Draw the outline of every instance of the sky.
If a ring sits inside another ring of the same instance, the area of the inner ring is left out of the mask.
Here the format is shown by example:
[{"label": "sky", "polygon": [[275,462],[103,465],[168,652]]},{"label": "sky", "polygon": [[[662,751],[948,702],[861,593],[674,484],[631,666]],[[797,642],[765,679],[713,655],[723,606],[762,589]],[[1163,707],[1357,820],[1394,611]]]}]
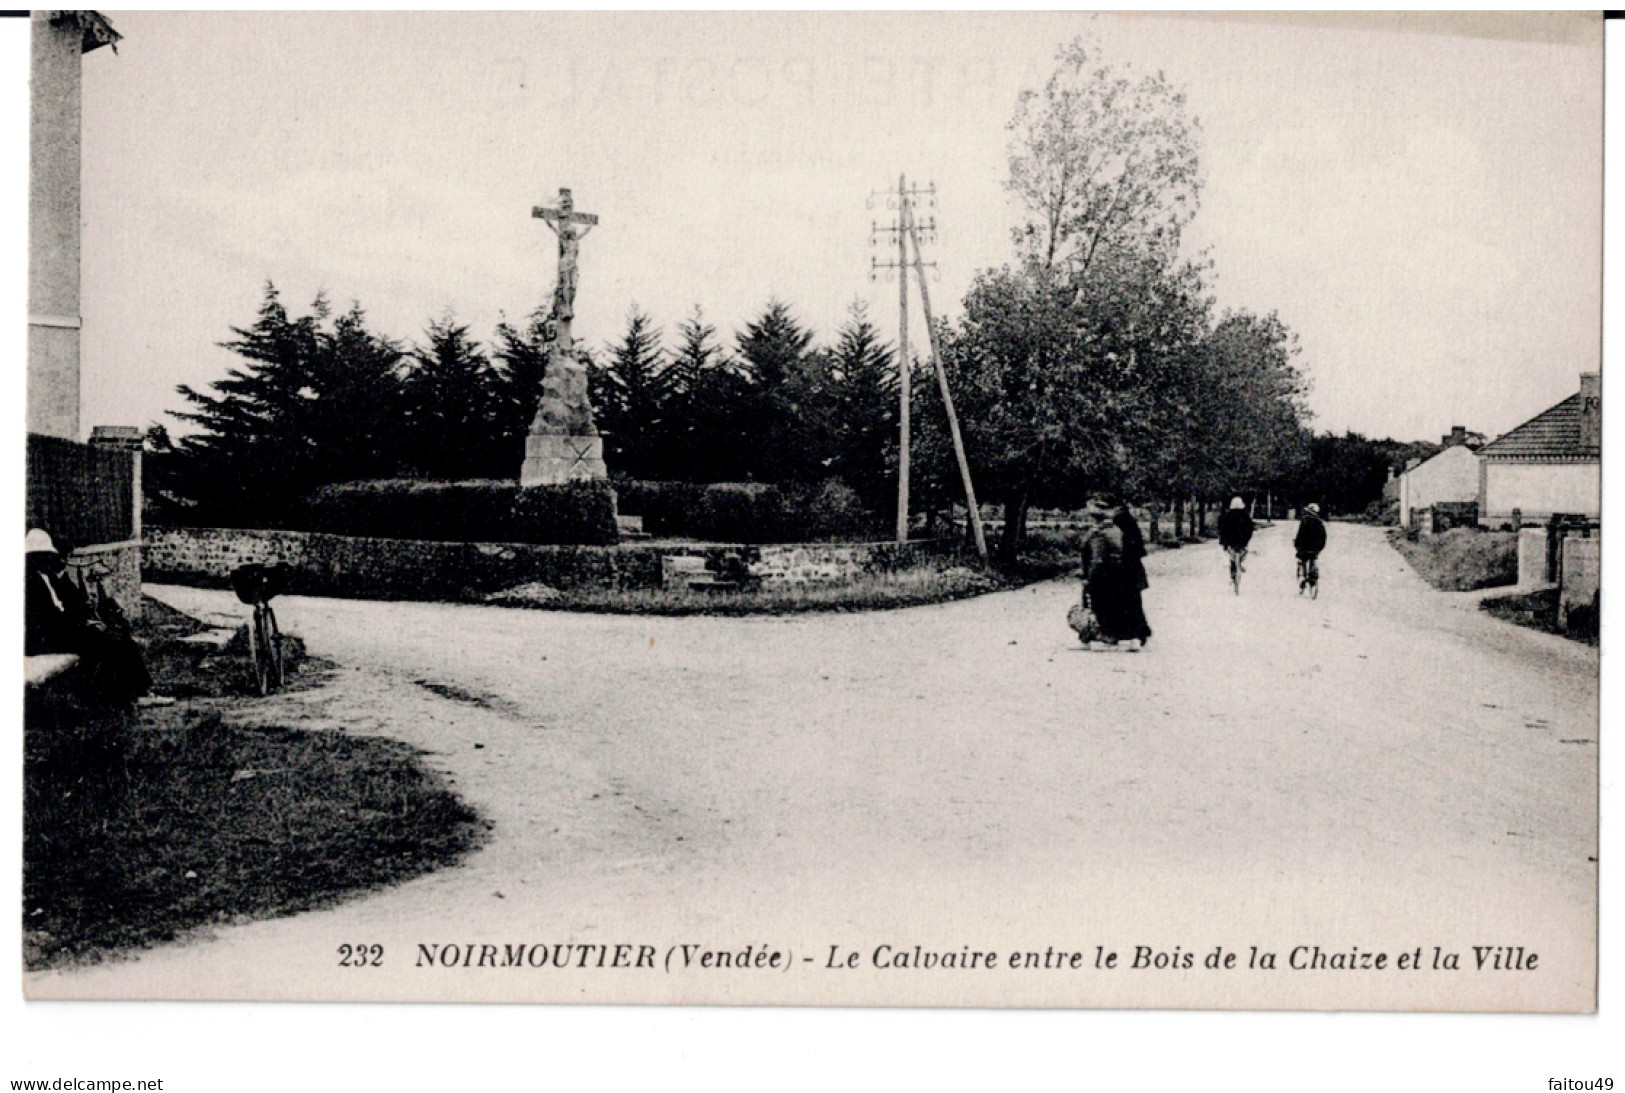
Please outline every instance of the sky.
[{"label": "sky", "polygon": [[897,328],[897,284],[869,278],[871,223],[889,217],[882,194],[901,174],[936,187],[933,307],[953,318],[975,272],[1013,260],[1010,232],[1022,213],[1004,191],[1009,119],[1020,91],[1042,84],[1059,45],[1082,31],[1096,35],[1109,58],[1168,75],[1202,125],[1205,191],[1186,249],[1207,258],[1217,307],[1276,313],[1299,337],[1316,428],[1433,440],[1457,423],[1495,436],[1575,391],[1579,372],[1599,368],[1601,247],[1601,44],[1515,40],[1416,30],[1378,30],[1216,17],[940,14],[473,14],[116,13],[122,44],[87,56],[84,68],[84,425],[164,421],[180,382],[205,387],[235,363],[217,344],[253,320],[268,280],[301,312],[322,291],[340,308],[359,301],[377,331],[408,342],[448,312],[488,344],[501,317],[520,318],[551,293],[557,242],[529,213],[570,186],[578,208],[601,217],[582,245],[576,336],[597,349],[620,337],[635,304],[669,333],[699,304],[726,340],[777,296],[827,343],[859,300],[888,338]]}]

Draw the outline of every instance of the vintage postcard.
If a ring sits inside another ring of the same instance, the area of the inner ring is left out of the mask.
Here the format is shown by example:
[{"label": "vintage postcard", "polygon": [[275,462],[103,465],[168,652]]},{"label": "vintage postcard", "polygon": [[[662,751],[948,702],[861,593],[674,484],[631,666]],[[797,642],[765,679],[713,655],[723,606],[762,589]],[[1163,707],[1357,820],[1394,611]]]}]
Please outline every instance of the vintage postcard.
[{"label": "vintage postcard", "polygon": [[22,985],[28,999],[574,1003],[1106,1009],[1595,1012],[1598,996],[1603,24],[1600,14],[1345,15],[38,12],[32,15]]}]

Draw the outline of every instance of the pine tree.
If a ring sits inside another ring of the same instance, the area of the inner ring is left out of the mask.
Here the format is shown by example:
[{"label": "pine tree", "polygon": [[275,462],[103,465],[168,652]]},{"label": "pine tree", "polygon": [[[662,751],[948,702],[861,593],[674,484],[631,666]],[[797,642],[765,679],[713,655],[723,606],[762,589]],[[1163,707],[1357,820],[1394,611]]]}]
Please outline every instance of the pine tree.
[{"label": "pine tree", "polygon": [[761,316],[736,337],[747,390],[745,425],[751,438],[746,469],[751,478],[773,482],[817,480],[823,476],[827,444],[814,400],[824,363],[820,355],[810,352],[814,335],[799,324],[785,303],[771,299]]},{"label": "pine tree", "polygon": [[849,306],[847,322],[841,328],[836,346],[830,351],[829,398],[832,412],[835,454],[830,470],[853,488],[871,512],[883,513],[895,510],[895,483],[897,452],[897,381],[894,352],[881,343],[878,332],[868,318],[866,305],[859,299]]},{"label": "pine tree", "polygon": [[648,315],[634,305],[629,312],[627,329],[621,344],[608,346],[609,360],[604,370],[603,400],[594,402],[600,426],[605,436],[606,462],[614,469],[635,478],[663,478],[665,470],[660,464],[661,448],[667,426],[673,382],[665,364],[660,334]]},{"label": "pine tree", "polygon": [[467,325],[458,325],[449,311],[440,321],[431,322],[425,331],[427,342],[411,349],[412,363],[407,373],[407,428],[412,440],[412,464],[419,475],[438,480],[455,480],[499,474],[496,440],[499,396],[496,377],[480,345],[470,339]]},{"label": "pine tree", "polygon": [[257,321],[249,328],[231,328],[235,338],[221,344],[246,362],[212,385],[212,393],[181,384],[177,390],[192,408],[171,412],[171,416],[195,426],[197,431],[180,439],[174,453],[174,484],[178,493],[196,503],[218,522],[263,527],[279,518],[293,501],[322,483],[323,471],[315,433],[320,432],[313,406],[318,397],[321,348],[318,324],[328,317],[326,300],[318,296],[311,315],[294,319],[289,316],[274,285],[267,282]]},{"label": "pine tree", "polygon": [[516,477],[523,460],[525,440],[538,407],[546,365],[544,333],[549,311],[545,305],[533,311],[522,326],[517,327],[505,321],[498,324],[493,348],[494,387],[496,392],[493,449],[502,468],[496,477]]}]

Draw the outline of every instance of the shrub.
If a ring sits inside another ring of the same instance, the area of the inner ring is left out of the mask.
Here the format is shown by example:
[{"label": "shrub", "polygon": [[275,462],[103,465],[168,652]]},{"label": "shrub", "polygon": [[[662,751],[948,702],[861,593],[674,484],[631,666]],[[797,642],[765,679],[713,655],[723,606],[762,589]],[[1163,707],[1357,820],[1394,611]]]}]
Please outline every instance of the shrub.
[{"label": "shrub", "polygon": [[705,487],[697,484],[671,481],[646,481],[625,479],[615,481],[619,512],[643,517],[643,531],[656,536],[686,535],[693,524]]},{"label": "shrub", "polygon": [[491,480],[452,482],[380,480],[345,483],[324,487],[305,502],[296,524],[299,529],[349,537],[460,542],[516,542],[602,545],[617,542],[614,497],[607,482],[596,480],[520,489],[516,482]]},{"label": "shrub", "polygon": [[716,483],[705,485],[677,482],[617,480],[620,512],[642,516],[644,531],[657,536],[685,536],[720,542],[768,543],[869,538],[874,531],[874,518],[855,492],[839,478],[830,478],[818,485],[747,483]]},{"label": "shrub", "polygon": [[518,488],[516,482],[492,480],[449,482],[402,480],[376,480],[336,484],[319,489],[303,506],[302,530],[357,537],[460,541],[512,541],[515,533],[513,513]]},{"label": "shrub", "polygon": [[1392,540],[1421,576],[1436,588],[1448,591],[1465,591],[1488,587],[1515,584],[1517,577],[1517,535],[1510,533],[1490,532],[1467,528],[1456,528],[1434,536],[1422,538],[1412,543],[1406,535],[1395,535]]},{"label": "shrub", "polygon": [[612,545],[618,541],[614,492],[607,481],[598,479],[528,487],[518,491],[512,510],[515,533],[512,541],[541,544]]}]

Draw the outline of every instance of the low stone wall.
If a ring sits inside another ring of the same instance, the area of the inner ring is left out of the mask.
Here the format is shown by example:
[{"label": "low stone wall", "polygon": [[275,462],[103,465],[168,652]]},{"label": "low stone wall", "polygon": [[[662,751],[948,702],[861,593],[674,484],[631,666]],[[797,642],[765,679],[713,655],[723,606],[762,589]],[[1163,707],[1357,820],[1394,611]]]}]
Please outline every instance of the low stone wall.
[{"label": "low stone wall", "polygon": [[578,588],[648,589],[661,587],[664,555],[703,557],[714,564],[723,554],[736,553],[765,585],[778,587],[839,582],[863,575],[956,557],[957,541],[935,540],[904,544],[884,543],[735,546],[720,544],[664,545],[632,544],[610,547],[491,544],[357,538],[287,531],[148,527],[143,570],[146,581],[228,588],[231,571],[244,564],[280,562],[290,567],[288,593],[358,598],[477,601],[494,592],[536,582],[563,591]]}]

